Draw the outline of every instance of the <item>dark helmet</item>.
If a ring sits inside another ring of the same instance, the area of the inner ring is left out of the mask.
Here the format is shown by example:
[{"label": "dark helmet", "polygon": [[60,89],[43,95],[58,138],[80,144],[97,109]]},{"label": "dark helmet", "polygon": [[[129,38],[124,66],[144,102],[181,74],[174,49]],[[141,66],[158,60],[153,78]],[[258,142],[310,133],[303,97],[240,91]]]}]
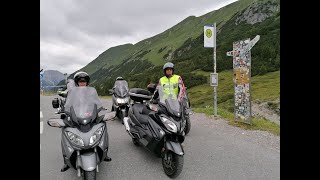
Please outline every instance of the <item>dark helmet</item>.
[{"label": "dark helmet", "polygon": [[165,70],[168,68],[171,68],[173,71],[174,73],[174,64],[170,62],[166,62],[168,63],[165,63],[163,67],[164,72],[165,74]]},{"label": "dark helmet", "polygon": [[80,86],[78,84],[79,80],[83,80],[82,79],[86,81],[87,82],[87,86],[88,86],[90,79],[89,75],[85,72],[81,71],[82,72],[77,72],[74,76],[74,81],[76,86]]},{"label": "dark helmet", "polygon": [[116,82],[118,80],[125,80],[123,78],[119,76],[119,77],[116,78]]}]

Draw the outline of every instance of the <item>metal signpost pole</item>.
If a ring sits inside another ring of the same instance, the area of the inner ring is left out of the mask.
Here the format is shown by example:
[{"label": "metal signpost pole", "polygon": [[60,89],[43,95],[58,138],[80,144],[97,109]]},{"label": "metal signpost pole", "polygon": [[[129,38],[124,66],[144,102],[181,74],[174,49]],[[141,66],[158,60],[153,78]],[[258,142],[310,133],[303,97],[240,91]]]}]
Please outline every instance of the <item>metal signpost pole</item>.
[{"label": "metal signpost pole", "polygon": [[210,73],[210,85],[214,87],[214,115],[216,118],[217,114],[217,95],[218,77],[218,73],[216,73],[216,34],[216,23],[213,24],[215,25],[205,25],[204,28],[204,47],[207,48],[213,48],[213,63],[214,73]]},{"label": "metal signpost pole", "polygon": [[[216,23],[214,23],[214,47],[213,56],[214,64],[213,62],[214,66],[214,73],[216,73]],[[217,90],[216,88],[218,87],[214,86],[214,115],[216,118],[217,114]]]}]

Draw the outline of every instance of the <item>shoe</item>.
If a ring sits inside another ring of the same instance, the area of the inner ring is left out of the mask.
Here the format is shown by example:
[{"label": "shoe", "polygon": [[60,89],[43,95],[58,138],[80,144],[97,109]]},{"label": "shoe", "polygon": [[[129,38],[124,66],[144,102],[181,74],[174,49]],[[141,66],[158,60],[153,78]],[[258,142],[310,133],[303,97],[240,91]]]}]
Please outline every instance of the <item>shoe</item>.
[{"label": "shoe", "polygon": [[61,170],[61,172],[64,172],[70,168],[67,164],[64,164]]},{"label": "shoe", "polygon": [[106,158],[103,160],[109,162],[113,160],[109,157],[107,155]]}]

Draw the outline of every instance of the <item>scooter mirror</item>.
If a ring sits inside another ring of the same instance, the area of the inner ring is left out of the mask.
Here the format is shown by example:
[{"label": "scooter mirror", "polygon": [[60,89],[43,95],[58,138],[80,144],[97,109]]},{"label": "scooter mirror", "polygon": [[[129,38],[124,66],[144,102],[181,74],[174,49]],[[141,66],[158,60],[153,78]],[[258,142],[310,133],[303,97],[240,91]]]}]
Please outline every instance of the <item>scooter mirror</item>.
[{"label": "scooter mirror", "polygon": [[103,119],[105,121],[112,119],[115,117],[116,113],[115,111],[111,111],[113,112],[106,113]]},{"label": "scooter mirror", "polygon": [[109,93],[111,96],[114,92],[114,90],[113,89],[109,89]]},{"label": "scooter mirror", "polygon": [[60,96],[66,98],[67,96],[67,92],[66,91],[62,91],[57,94]]},{"label": "scooter mirror", "polygon": [[48,120],[47,123],[48,125],[52,127],[56,127],[60,128],[65,126],[65,124],[62,119],[60,119],[52,118]]}]

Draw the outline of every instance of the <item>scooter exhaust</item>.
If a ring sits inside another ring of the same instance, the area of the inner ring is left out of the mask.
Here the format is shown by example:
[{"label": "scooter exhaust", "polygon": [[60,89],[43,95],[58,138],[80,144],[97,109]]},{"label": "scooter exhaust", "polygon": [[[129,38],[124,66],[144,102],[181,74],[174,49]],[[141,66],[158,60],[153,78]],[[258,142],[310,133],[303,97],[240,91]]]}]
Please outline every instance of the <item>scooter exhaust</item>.
[{"label": "scooter exhaust", "polygon": [[130,129],[129,124],[128,125],[129,118],[128,117],[124,117],[123,121],[124,119],[124,123],[126,131],[128,131],[129,133]]},{"label": "scooter exhaust", "polygon": [[131,134],[130,130],[130,127],[128,123],[129,119],[128,117],[124,117],[123,121],[124,121],[125,128],[128,134],[133,138],[135,137]]}]

